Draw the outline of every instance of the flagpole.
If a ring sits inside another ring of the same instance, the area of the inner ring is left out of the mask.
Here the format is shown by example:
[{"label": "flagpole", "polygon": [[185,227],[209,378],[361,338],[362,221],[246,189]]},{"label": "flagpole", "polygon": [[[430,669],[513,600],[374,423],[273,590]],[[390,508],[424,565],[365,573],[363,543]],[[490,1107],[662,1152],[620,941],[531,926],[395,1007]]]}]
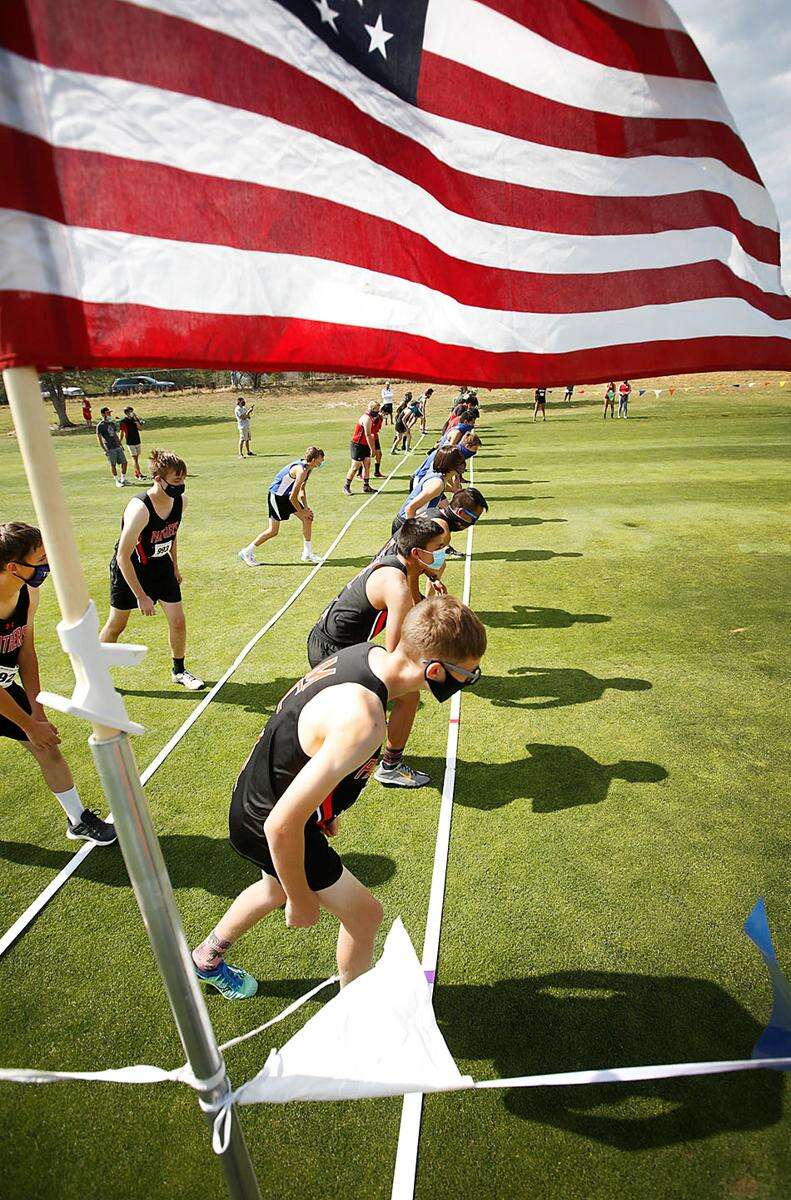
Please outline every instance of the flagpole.
[{"label": "flagpole", "polygon": [[[98,642],[98,628],[78,554],[74,533],[51,439],[37,371],[27,366],[4,370],[3,377],[17,437],[62,616],[61,641],[69,643],[77,685],[70,710],[90,719],[93,730],[89,742],[101,783],[111,809],[128,873],[160,972],[187,1060],[195,1080],[201,1104],[212,1126],[213,1112],[230,1090],[230,1083],[192,964],[175,899],[127,734],[110,722],[113,714],[127,727],[132,727],[109,677],[109,659]],[[235,1107],[231,1111],[231,1137],[220,1159],[231,1200],[260,1200],[260,1192]],[[104,700],[106,713],[97,712]]]}]

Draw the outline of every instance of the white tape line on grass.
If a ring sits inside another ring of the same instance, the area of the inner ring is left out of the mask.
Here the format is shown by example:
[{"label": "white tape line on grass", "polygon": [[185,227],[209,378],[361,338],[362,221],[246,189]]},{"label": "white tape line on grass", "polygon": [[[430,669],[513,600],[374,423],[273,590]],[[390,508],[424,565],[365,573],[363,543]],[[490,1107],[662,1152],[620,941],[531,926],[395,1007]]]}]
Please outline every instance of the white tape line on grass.
[{"label": "white tape line on grass", "polygon": [[[451,701],[444,777],[422,959],[422,967],[433,991],[437,967],[450,843],[455,785],[461,703],[462,693],[457,692]],[[423,1097],[421,1093],[412,1093],[404,1096],[392,1188],[392,1200],[412,1200],[415,1186]],[[467,532],[465,571],[462,600],[468,605],[470,596],[473,531],[472,525]],[[471,484],[474,477],[471,465]]]},{"label": "white tape line on grass", "polygon": [[[168,757],[247,656],[303,593],[344,537],[353,523],[384,489],[405,460],[400,457],[398,462],[385,478],[377,492],[366,499],[349,517],[323,556],[321,562],[314,567],[281,607],[249,641],[223,675],[206,694],[169,741],[141,774],[141,781],[144,786]],[[0,938],[0,958],[5,953],[80,866],[95,847],[94,843],[86,843],[69,861],[17,920]],[[423,439],[423,434],[416,443],[415,450]]]}]

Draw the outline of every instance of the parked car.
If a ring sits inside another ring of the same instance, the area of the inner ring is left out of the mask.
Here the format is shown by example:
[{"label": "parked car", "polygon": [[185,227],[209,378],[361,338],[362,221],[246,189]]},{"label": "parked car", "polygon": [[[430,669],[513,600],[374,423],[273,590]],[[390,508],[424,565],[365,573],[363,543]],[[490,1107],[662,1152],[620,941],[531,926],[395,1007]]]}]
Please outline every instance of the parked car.
[{"label": "parked car", "polygon": [[67,398],[78,398],[83,397],[87,394],[80,386],[63,387],[63,396]]},{"label": "parked car", "polygon": [[110,394],[120,394],[141,393],[149,391],[171,391],[176,389],[176,383],[172,381],[162,380],[142,375],[131,375],[117,378],[112,384],[109,390]]}]

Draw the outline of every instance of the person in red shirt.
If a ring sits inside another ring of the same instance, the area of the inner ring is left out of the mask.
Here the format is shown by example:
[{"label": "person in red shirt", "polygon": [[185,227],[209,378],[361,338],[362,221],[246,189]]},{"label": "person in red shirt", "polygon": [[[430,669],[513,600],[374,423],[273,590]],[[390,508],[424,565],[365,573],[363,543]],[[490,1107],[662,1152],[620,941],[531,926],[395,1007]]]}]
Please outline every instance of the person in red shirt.
[{"label": "person in red shirt", "polygon": [[84,421],[90,426],[92,423],[92,411],[90,399],[86,397],[83,399],[82,406],[82,413]]},{"label": "person in red shirt", "polygon": [[374,421],[380,417],[380,402],[372,399],[358,421],[353,432],[350,449],[351,463],[342,491],[347,495],[351,495],[351,485],[357,475],[361,474],[363,482],[363,492],[373,492],[369,481],[370,477],[371,457],[375,455],[378,429],[381,428],[381,422],[374,431]]},{"label": "person in red shirt", "polygon": [[379,434],[384,422],[384,415],[381,411],[381,405],[379,410],[376,414],[372,414],[371,428],[374,438],[374,478],[382,478],[381,466],[382,452]]},{"label": "person in red shirt", "polygon": [[628,420],[628,404],[631,391],[631,385],[629,381],[625,380],[619,385],[619,405],[618,418],[623,417]]}]

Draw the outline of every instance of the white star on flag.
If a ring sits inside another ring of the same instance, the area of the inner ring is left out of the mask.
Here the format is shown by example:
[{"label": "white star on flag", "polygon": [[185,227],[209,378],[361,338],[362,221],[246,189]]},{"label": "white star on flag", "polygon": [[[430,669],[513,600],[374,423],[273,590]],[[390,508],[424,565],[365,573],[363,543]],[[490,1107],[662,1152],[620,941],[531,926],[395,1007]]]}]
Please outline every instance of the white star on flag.
[{"label": "white star on flag", "polygon": [[379,50],[384,58],[387,59],[386,46],[387,41],[395,35],[383,29],[382,14],[380,13],[374,26],[365,24],[365,29],[369,33],[370,41],[369,54],[375,50]]},{"label": "white star on flag", "polygon": [[331,9],[326,0],[313,0],[314,5],[318,9],[322,23],[328,23],[334,32],[338,34],[338,30],[335,24],[335,20],[340,14],[336,11]]}]

